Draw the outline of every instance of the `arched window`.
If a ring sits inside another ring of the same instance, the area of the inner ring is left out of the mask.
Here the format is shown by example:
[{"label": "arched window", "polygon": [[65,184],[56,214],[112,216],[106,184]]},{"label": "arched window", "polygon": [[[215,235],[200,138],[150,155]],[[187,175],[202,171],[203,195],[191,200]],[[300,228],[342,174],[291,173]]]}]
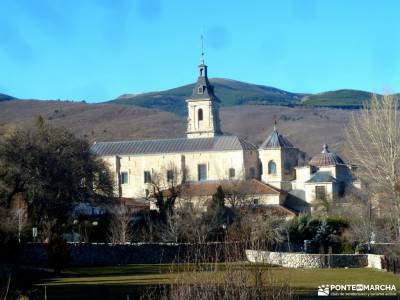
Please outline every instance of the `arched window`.
[{"label": "arched window", "polygon": [[201,85],[198,89],[198,94],[203,94],[204,93],[204,89]]},{"label": "arched window", "polygon": [[203,120],[203,111],[204,110],[200,109],[198,111],[198,120],[201,121]]},{"label": "arched window", "polygon": [[271,160],[270,162],[269,160],[268,167],[268,174],[276,174],[277,170],[276,172],[276,164],[275,162]]}]

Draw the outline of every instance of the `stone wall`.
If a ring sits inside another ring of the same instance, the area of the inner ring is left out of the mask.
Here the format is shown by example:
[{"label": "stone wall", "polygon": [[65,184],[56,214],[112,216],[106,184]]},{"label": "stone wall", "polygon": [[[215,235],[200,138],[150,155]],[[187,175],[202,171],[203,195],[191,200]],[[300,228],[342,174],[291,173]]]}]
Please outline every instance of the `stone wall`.
[{"label": "stone wall", "polygon": [[[243,245],[235,244],[212,243],[202,244],[148,243],[123,245],[100,244],[68,243],[71,258],[70,265],[82,266],[103,265],[147,264],[190,262],[224,261],[224,252],[229,250],[230,246],[233,250],[242,249]],[[357,267],[366,267],[382,269],[382,255],[370,254],[308,254],[288,252],[277,252],[246,250],[244,254],[237,251],[229,251],[234,252],[238,255],[237,259],[242,260],[246,258],[249,262],[266,263],[292,268],[330,268]],[[48,261],[45,244],[34,243],[36,244],[26,244],[20,249],[19,256],[19,260],[22,264],[33,265],[46,266]]]},{"label": "stone wall", "polygon": [[[204,244],[186,244],[164,243],[145,243],[117,245],[109,244],[100,244],[68,243],[70,255],[70,265],[88,266],[91,265],[113,265],[136,264],[152,264],[182,262],[193,262],[222,261],[224,257],[225,250],[229,249],[229,247],[235,247],[239,244],[208,243]],[[20,250],[19,255],[19,260],[22,264],[46,266],[48,261],[47,257],[46,244],[33,243],[24,245]],[[245,259],[244,253],[242,253],[241,259]]]},{"label": "stone wall", "polygon": [[382,261],[384,257],[383,255],[371,254],[367,254],[367,257],[368,263],[367,267],[372,268],[379,269],[383,269]]},{"label": "stone wall", "polygon": [[[363,254],[314,254],[292,253],[246,250],[246,256],[249,262],[266,263],[291,268],[342,268],[347,267],[352,268],[361,267],[365,267],[369,265],[368,256]],[[370,264],[375,266],[377,263],[377,258],[373,257],[371,260]]]}]

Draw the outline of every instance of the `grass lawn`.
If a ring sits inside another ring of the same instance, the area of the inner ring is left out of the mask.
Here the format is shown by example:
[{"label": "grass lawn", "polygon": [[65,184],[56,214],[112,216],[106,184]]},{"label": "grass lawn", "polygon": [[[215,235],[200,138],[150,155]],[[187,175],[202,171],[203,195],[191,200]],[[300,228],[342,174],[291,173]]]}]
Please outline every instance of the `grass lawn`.
[{"label": "grass lawn", "polygon": [[[130,299],[137,299],[140,292],[143,288],[154,285],[174,283],[178,276],[189,283],[193,283],[193,272],[188,271],[194,268],[193,264],[176,266],[166,264],[162,265],[132,265],[116,267],[104,267],[72,268],[65,270],[60,278],[48,278],[37,284],[38,289],[43,289],[46,284],[48,299],[127,299],[126,295],[130,295]],[[229,266],[235,268],[245,268],[249,270],[256,267],[268,269],[265,276],[271,276],[279,282],[289,283],[299,295],[308,299],[312,295],[316,295],[318,285],[327,284],[394,284],[400,291],[400,276],[387,272],[364,268],[344,269],[290,269],[279,267],[256,266],[246,263],[237,263]],[[213,265],[203,264],[200,272],[196,273],[196,280],[203,282],[217,282],[224,273],[225,264]]]}]

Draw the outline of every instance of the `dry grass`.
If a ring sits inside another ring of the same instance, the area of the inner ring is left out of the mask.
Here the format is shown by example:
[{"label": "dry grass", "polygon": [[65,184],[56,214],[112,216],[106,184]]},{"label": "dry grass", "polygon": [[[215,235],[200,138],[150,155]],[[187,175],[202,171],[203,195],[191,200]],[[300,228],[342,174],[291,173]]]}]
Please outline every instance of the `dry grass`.
[{"label": "dry grass", "polygon": [[[85,136],[92,142],[96,140],[117,140],[147,138],[162,138],[181,137],[185,136],[186,124],[185,118],[171,113],[137,107],[111,104],[91,104],[50,101],[8,101],[0,103],[0,130],[11,124],[16,124],[24,126],[31,126],[37,114],[43,115],[49,122],[67,127],[79,136]],[[275,119],[278,119],[278,129],[283,133],[298,147],[312,155],[321,151],[322,143],[330,143],[332,150],[342,152],[344,128],[350,117],[351,111],[334,109],[269,106],[262,106],[250,105],[246,106],[226,107],[221,109],[222,128],[224,132],[247,137],[252,142],[258,145],[266,138],[271,131]]]}]

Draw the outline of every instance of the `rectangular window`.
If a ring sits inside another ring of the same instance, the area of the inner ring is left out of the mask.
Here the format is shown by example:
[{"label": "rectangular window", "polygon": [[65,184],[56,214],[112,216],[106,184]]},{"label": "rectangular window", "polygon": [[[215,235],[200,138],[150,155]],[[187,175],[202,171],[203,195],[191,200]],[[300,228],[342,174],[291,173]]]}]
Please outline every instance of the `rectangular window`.
[{"label": "rectangular window", "polygon": [[235,169],[234,168],[230,168],[229,171],[229,179],[233,179],[235,176]]},{"label": "rectangular window", "polygon": [[199,164],[198,167],[198,180],[201,181],[207,180],[207,168],[206,164]]},{"label": "rectangular window", "polygon": [[255,172],[255,168],[253,167],[252,166],[249,170],[249,177],[250,179],[254,179],[256,176]]},{"label": "rectangular window", "polygon": [[253,199],[253,204],[255,205],[259,205],[259,199]]},{"label": "rectangular window", "polygon": [[174,174],[173,170],[167,170],[167,181],[169,182],[174,180]]},{"label": "rectangular window", "polygon": [[326,187],[324,186],[317,186],[315,187],[315,191],[316,199],[319,200],[326,200]]},{"label": "rectangular window", "polygon": [[144,171],[144,183],[150,183],[151,181],[151,175],[150,171]]},{"label": "rectangular window", "polygon": [[129,180],[128,172],[121,172],[120,179],[121,177],[121,184],[127,184]]}]

